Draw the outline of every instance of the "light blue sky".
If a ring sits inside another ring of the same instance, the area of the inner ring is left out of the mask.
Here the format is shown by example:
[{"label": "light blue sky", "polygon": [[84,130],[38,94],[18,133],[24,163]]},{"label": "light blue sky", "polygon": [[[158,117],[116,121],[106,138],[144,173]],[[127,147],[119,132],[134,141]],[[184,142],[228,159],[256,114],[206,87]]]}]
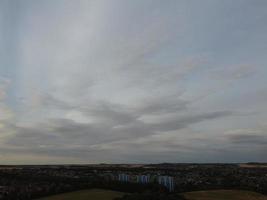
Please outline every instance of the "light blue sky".
[{"label": "light blue sky", "polygon": [[266,56],[267,52],[267,2],[263,0],[210,0],[146,1],[114,0],[110,1],[70,0],[0,0],[0,164],[61,163],[88,163],[103,162],[126,163],[140,162],[228,162],[267,161],[267,80]]}]

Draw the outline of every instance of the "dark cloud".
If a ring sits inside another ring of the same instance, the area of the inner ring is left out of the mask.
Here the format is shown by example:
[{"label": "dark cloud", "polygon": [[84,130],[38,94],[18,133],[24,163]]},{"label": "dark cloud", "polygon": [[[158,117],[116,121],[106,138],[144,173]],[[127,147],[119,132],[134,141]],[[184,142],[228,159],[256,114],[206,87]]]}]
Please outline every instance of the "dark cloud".
[{"label": "dark cloud", "polygon": [[39,97],[41,102],[40,102],[42,106],[47,107],[49,107],[53,109],[61,109],[65,110],[74,109],[75,107],[75,106],[70,104],[65,101],[59,99],[50,94],[44,93],[42,95],[41,93]]},{"label": "dark cloud", "polygon": [[153,98],[149,98],[140,103],[136,109],[140,116],[145,114],[145,115],[149,114],[152,115],[156,115],[170,113],[175,113],[180,111],[185,110],[190,102],[187,101],[180,98],[180,95],[168,95],[164,96],[158,96]]},{"label": "dark cloud", "polygon": [[[172,119],[166,122],[152,124],[144,122],[135,118],[131,118],[125,121],[128,123],[121,123],[123,118],[124,113],[110,111],[110,107],[106,110],[96,110],[100,116],[108,114],[108,117],[102,118],[94,123],[79,123],[72,120],[64,119],[50,119],[49,121],[40,123],[33,126],[16,126],[10,127],[17,133],[9,137],[6,143],[11,146],[24,148],[24,150],[29,149],[33,152],[44,153],[49,153],[49,155],[53,156],[55,151],[61,152],[61,154],[64,154],[63,148],[67,155],[71,154],[68,152],[77,150],[77,154],[80,152],[89,152],[97,150],[91,147],[102,143],[112,142],[120,140],[128,140],[145,137],[156,134],[157,132],[175,130],[181,129],[200,122],[224,117],[231,116],[233,112],[224,111],[200,114],[193,116],[189,116],[181,117],[177,120]],[[113,119],[112,124],[104,122],[110,122],[109,118]]]},{"label": "dark cloud", "polygon": [[231,142],[235,144],[254,145],[267,145],[267,135],[262,134],[260,135],[256,132],[254,133],[246,133],[242,134],[242,133],[230,135],[229,134],[228,138]]},{"label": "dark cloud", "polygon": [[234,112],[230,111],[216,111],[214,112],[213,112],[197,114],[189,116],[185,116],[177,119],[173,119],[169,121],[162,123],[154,124],[152,125],[151,123],[151,126],[155,127],[156,130],[161,131],[168,131],[180,129],[187,127],[192,124],[195,124],[204,121],[209,121],[214,119],[221,118],[229,116],[234,115]]},{"label": "dark cloud", "polygon": [[129,123],[135,121],[139,117],[137,113],[134,113],[132,109],[126,107],[121,105],[102,101],[103,102],[99,102],[92,106],[88,107],[83,106],[79,107],[80,112],[84,113],[85,115],[92,116],[96,121],[100,121],[106,124],[121,125]]}]

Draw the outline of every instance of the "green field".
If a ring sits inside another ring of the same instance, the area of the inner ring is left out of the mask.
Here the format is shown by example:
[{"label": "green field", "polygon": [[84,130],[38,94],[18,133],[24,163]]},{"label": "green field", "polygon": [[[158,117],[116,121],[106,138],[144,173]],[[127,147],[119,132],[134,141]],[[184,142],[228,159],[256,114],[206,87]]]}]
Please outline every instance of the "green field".
[{"label": "green field", "polygon": [[97,189],[91,189],[89,190],[84,190],[73,192],[66,193],[57,195],[55,195],[39,199],[40,200],[111,200],[115,198],[120,197],[124,195],[124,193],[113,191]]},{"label": "green field", "polygon": [[210,191],[203,191],[189,192],[184,194],[184,197],[189,200],[267,200],[267,196],[262,195],[258,193],[248,191],[236,190],[214,190]]}]

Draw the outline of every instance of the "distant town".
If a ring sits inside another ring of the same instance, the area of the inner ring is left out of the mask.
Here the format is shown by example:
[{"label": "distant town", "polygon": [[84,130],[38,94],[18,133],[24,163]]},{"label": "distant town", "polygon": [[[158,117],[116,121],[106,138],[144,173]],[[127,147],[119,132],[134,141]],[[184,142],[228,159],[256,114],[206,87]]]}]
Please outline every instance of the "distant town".
[{"label": "distant town", "polygon": [[199,190],[222,189],[239,189],[253,191],[267,195],[267,165],[255,163],[237,164],[172,164],[166,163],[164,164],[149,164],[145,165],[133,164],[108,164],[86,165],[48,165],[0,166],[0,200],[24,200],[35,199],[49,195],[84,189],[95,188],[99,188],[108,189],[130,193],[135,192],[150,191],[154,191],[167,194],[194,191]]}]

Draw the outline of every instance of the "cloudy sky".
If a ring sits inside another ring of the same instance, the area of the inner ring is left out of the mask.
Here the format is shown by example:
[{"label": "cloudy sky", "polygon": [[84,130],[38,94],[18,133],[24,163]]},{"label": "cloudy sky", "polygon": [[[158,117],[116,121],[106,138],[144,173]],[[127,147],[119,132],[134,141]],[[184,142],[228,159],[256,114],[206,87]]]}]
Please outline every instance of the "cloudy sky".
[{"label": "cloudy sky", "polygon": [[0,0],[0,164],[95,163],[101,162],[112,163],[202,162],[230,162],[267,161],[267,12],[267,0],[169,0],[74,0]]}]

